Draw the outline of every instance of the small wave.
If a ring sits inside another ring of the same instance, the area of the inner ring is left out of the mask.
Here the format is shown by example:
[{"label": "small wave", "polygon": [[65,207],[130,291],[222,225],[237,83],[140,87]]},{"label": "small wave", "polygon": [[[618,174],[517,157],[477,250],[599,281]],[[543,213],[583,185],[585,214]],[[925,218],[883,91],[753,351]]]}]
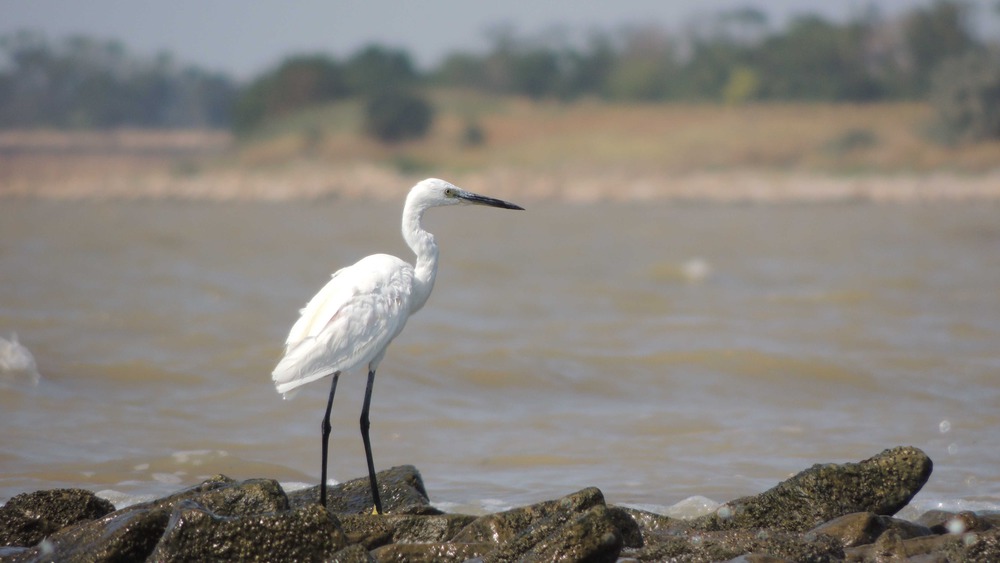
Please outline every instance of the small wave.
[{"label": "small wave", "polygon": [[17,333],[12,333],[10,341],[0,337],[0,378],[13,382],[27,381],[32,386],[37,386],[41,378],[34,356],[28,349],[18,341]]},{"label": "small wave", "polygon": [[668,282],[684,281],[692,283],[697,283],[705,281],[711,277],[714,271],[712,264],[706,259],[700,256],[693,256],[681,262],[662,262],[652,264],[649,268],[648,275],[653,281],[662,282]]},{"label": "small wave", "polygon": [[679,519],[693,519],[710,514],[720,507],[721,503],[700,495],[696,495],[684,499],[673,505],[666,505],[635,503],[623,503],[623,506]]},{"label": "small wave", "polygon": [[753,381],[755,385],[770,383],[784,386],[797,385],[811,391],[816,384],[834,385],[866,390],[875,388],[876,383],[868,372],[830,358],[803,355],[793,356],[748,348],[705,348],[694,350],[660,352],[648,355],[641,360],[645,364],[653,367],[674,366],[698,366],[716,373],[734,374],[744,381]]}]

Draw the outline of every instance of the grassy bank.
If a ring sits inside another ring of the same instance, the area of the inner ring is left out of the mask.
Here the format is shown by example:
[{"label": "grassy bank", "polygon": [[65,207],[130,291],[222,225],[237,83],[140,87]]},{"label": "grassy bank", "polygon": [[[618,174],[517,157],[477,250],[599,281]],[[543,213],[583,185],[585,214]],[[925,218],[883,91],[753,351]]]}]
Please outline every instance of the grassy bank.
[{"label": "grassy bank", "polygon": [[235,140],[216,132],[121,132],[104,134],[16,132],[0,132],[0,195],[191,197],[218,199],[312,197],[330,195],[396,197],[415,176],[440,175],[492,192],[538,198],[625,199],[672,197],[719,199],[812,198],[870,197],[873,192],[904,194],[956,194],[961,197],[1000,197],[1000,142],[951,147],[934,142],[927,133],[934,115],[928,106],[918,103],[861,105],[797,104],[727,106],[674,104],[618,105],[586,100],[569,104],[531,102],[520,98],[491,98],[453,92],[436,94],[437,117],[431,133],[423,139],[386,147],[360,134],[363,109],[357,103],[345,102],[314,108],[271,123],[251,137]]}]

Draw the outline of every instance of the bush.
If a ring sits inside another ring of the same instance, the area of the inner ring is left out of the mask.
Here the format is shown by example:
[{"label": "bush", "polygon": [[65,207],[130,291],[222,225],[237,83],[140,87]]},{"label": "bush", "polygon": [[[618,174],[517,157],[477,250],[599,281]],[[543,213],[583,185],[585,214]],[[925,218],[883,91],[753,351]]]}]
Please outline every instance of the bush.
[{"label": "bush", "polygon": [[478,122],[470,119],[466,121],[462,132],[461,141],[462,146],[469,147],[477,147],[483,145],[486,141],[486,135],[484,130]]},{"label": "bush", "polygon": [[1000,52],[995,50],[973,52],[942,62],[933,75],[930,99],[937,114],[936,132],[945,142],[974,142],[1000,138]]},{"label": "bush", "polygon": [[365,116],[365,129],[370,135],[383,142],[396,142],[424,136],[429,129],[433,119],[433,108],[425,99],[414,93],[396,90],[389,90],[373,95],[367,102]]},{"label": "bush", "polygon": [[384,90],[405,90],[417,82],[419,76],[406,52],[387,48],[375,45],[371,45],[363,49],[350,58],[345,65],[345,74],[353,94],[363,96],[373,96]]},{"label": "bush", "polygon": [[323,55],[306,55],[286,58],[277,69],[260,77],[246,88],[235,104],[233,112],[233,129],[238,133],[247,133],[269,118],[290,114],[307,106],[344,98],[351,94],[343,69],[339,63]]},{"label": "bush", "polygon": [[833,156],[841,157],[851,153],[861,151],[875,147],[879,144],[879,139],[875,132],[866,128],[851,128],[834,138],[829,140],[823,145],[826,152]]}]

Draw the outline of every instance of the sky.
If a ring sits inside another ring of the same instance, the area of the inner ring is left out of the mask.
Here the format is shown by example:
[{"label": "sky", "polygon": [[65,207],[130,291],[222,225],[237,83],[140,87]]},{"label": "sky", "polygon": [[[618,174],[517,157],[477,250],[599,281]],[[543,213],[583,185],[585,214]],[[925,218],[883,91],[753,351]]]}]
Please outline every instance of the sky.
[{"label": "sky", "polygon": [[[287,54],[323,52],[339,58],[349,56],[362,47],[374,43],[407,50],[421,68],[429,68],[454,51],[483,52],[491,46],[489,30],[507,25],[519,35],[538,35],[559,27],[581,33],[595,29],[611,31],[623,25],[655,24],[671,30],[682,30],[700,17],[731,9],[753,6],[768,13],[771,23],[779,25],[798,14],[811,13],[842,21],[864,9],[871,0],[619,0],[587,3],[576,0],[505,0],[499,3],[471,0],[296,0],[292,1],[266,0],[0,0],[0,36],[24,29],[42,31],[51,40],[77,35],[121,41],[132,54],[152,56],[167,51],[181,64],[193,64],[209,70],[226,72],[240,79],[248,79],[277,65]],[[886,0],[876,3],[886,17],[928,3],[932,0]],[[993,0],[973,0],[983,13]]]}]

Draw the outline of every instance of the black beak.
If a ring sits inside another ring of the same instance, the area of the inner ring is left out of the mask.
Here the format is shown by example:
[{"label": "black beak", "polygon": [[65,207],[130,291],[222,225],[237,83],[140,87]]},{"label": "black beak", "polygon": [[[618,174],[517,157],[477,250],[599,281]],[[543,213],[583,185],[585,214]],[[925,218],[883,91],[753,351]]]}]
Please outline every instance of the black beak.
[{"label": "black beak", "polygon": [[459,193],[459,197],[460,197],[470,203],[475,204],[507,209],[519,210],[523,210],[525,209],[515,204],[498,199],[484,196],[468,192]]}]

